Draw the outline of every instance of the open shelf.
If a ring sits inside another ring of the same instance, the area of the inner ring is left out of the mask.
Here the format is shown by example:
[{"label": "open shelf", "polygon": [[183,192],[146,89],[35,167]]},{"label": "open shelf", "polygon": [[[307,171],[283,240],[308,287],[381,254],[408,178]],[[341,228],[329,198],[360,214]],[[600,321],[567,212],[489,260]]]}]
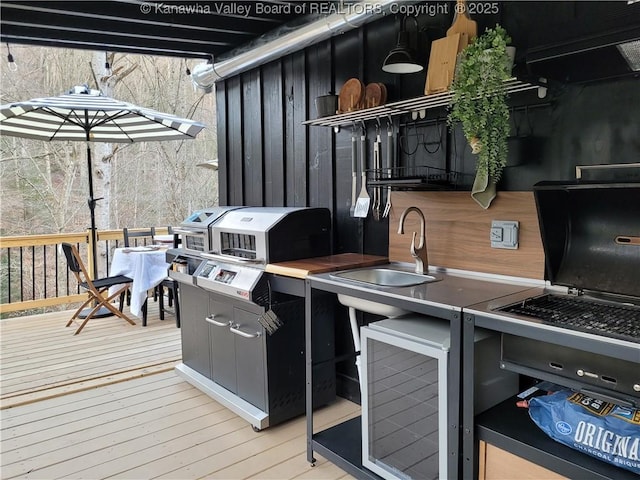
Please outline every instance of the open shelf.
[{"label": "open shelf", "polygon": [[581,478],[617,480],[638,479],[637,475],[630,471],[610,464],[573,449],[553,440],[537,427],[530,418],[527,410],[516,406],[517,397],[512,397],[477,416],[476,421],[477,439],[485,441],[495,446],[569,478]]},{"label": "open shelf", "polygon": [[[447,106],[450,102],[453,95],[452,91],[445,92],[403,100],[379,106],[320,118],[303,122],[306,125],[330,127],[337,127],[372,120],[391,117],[414,112],[420,113],[429,109]],[[508,94],[542,88],[546,87],[522,81],[515,78],[511,78],[505,82]]]},{"label": "open shelf", "polygon": [[382,478],[376,474],[362,466],[361,417],[359,416],[313,435],[313,439],[314,451],[318,453],[350,474],[361,479],[378,480]]}]

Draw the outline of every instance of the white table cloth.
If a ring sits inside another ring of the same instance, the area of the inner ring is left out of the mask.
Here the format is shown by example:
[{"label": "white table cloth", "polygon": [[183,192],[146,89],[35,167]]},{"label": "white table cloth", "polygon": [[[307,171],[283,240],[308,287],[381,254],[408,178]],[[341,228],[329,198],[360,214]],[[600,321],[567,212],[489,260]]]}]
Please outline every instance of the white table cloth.
[{"label": "white table cloth", "polygon": [[111,267],[110,276],[123,275],[132,278],[130,311],[132,315],[141,317],[141,309],[147,297],[147,291],[158,285],[161,281],[167,277],[167,272],[170,264],[166,262],[166,248],[144,247],[128,247],[124,248],[115,248]]}]

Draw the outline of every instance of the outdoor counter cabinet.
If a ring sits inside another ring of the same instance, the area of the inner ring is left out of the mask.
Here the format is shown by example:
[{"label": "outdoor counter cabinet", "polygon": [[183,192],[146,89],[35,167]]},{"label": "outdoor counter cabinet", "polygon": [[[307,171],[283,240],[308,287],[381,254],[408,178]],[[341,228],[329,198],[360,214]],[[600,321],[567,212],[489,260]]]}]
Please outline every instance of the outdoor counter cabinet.
[{"label": "outdoor counter cabinet", "polygon": [[[501,367],[501,340],[503,332],[559,343],[614,358],[640,363],[637,346],[625,341],[612,347],[593,338],[579,339],[570,334],[559,336],[530,323],[525,326],[489,317],[480,307],[505,298],[529,298],[544,291],[544,281],[529,280],[505,282],[496,276],[467,276],[464,272],[430,271],[439,281],[405,287],[378,288],[344,280],[329,273],[310,275],[305,280],[305,312],[307,460],[313,466],[315,451],[357,478],[425,478],[478,478],[478,441],[482,440],[532,463],[570,478],[630,479],[637,478],[634,474],[564,446],[548,438],[528,417],[528,412],[515,406],[521,386],[519,372]],[[408,313],[398,317],[374,321],[361,329],[362,416],[314,433],[312,384],[314,375],[328,362],[337,360],[316,357],[313,350],[312,335],[321,319],[314,318],[318,303],[326,302],[330,295],[347,296],[400,309]],[[391,417],[396,429],[386,447],[383,434],[372,434],[371,425],[384,431],[386,419]],[[410,271],[412,265],[395,263],[389,267]],[[412,430],[411,442],[401,436],[404,430]],[[395,368],[390,356],[405,363]],[[403,378],[394,384],[393,371]],[[394,385],[385,389],[384,381]],[[376,402],[376,395],[384,397]]]}]

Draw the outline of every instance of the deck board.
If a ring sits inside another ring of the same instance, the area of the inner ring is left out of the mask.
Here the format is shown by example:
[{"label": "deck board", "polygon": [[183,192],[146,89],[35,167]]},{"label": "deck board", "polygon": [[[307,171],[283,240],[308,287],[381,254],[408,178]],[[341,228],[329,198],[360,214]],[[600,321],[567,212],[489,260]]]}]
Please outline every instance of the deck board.
[{"label": "deck board", "polygon": [[[247,422],[182,379],[172,369],[181,357],[180,331],[171,317],[159,322],[156,304],[150,302],[148,327],[132,326],[117,318],[99,319],[89,323],[80,335],[74,336],[72,327],[64,328],[71,311],[31,316],[0,321],[0,408],[0,468],[3,479],[106,478],[138,479],[157,478],[184,479],[199,478],[250,479],[352,479],[345,472],[316,453],[316,466],[312,468],[306,460],[306,424],[304,415],[256,433]],[[357,415],[360,407],[342,398],[331,405],[318,409],[314,416],[315,428],[323,429]]]},{"label": "deck board", "polygon": [[[174,371],[151,376],[13,408],[9,418],[2,417],[1,465],[3,478],[202,478],[293,478],[298,477],[335,479],[344,478],[345,472],[320,460],[312,470],[305,459],[305,421],[303,416],[256,433],[249,423],[184,381]],[[358,414],[358,406],[341,399],[330,406],[319,409],[313,417],[318,428],[323,428]]]},{"label": "deck board", "polygon": [[142,327],[138,319],[138,325],[133,326],[116,317],[90,320],[84,330],[78,335],[73,335],[75,328],[65,326],[73,311],[68,311],[10,319],[0,320],[0,373],[2,380],[0,387],[0,408],[7,408],[60,394],[64,394],[171,369],[181,358],[180,330],[176,328],[174,319],[169,315],[165,321],[159,321],[157,302],[149,301],[148,327]]}]

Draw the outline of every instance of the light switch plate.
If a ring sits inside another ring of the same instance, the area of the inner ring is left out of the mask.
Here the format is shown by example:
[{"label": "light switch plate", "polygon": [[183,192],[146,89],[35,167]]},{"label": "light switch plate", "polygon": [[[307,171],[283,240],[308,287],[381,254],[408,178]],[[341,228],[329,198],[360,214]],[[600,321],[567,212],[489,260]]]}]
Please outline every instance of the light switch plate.
[{"label": "light switch plate", "polygon": [[493,220],[491,226],[490,234],[491,248],[518,249],[518,241],[519,221],[507,221]]}]

